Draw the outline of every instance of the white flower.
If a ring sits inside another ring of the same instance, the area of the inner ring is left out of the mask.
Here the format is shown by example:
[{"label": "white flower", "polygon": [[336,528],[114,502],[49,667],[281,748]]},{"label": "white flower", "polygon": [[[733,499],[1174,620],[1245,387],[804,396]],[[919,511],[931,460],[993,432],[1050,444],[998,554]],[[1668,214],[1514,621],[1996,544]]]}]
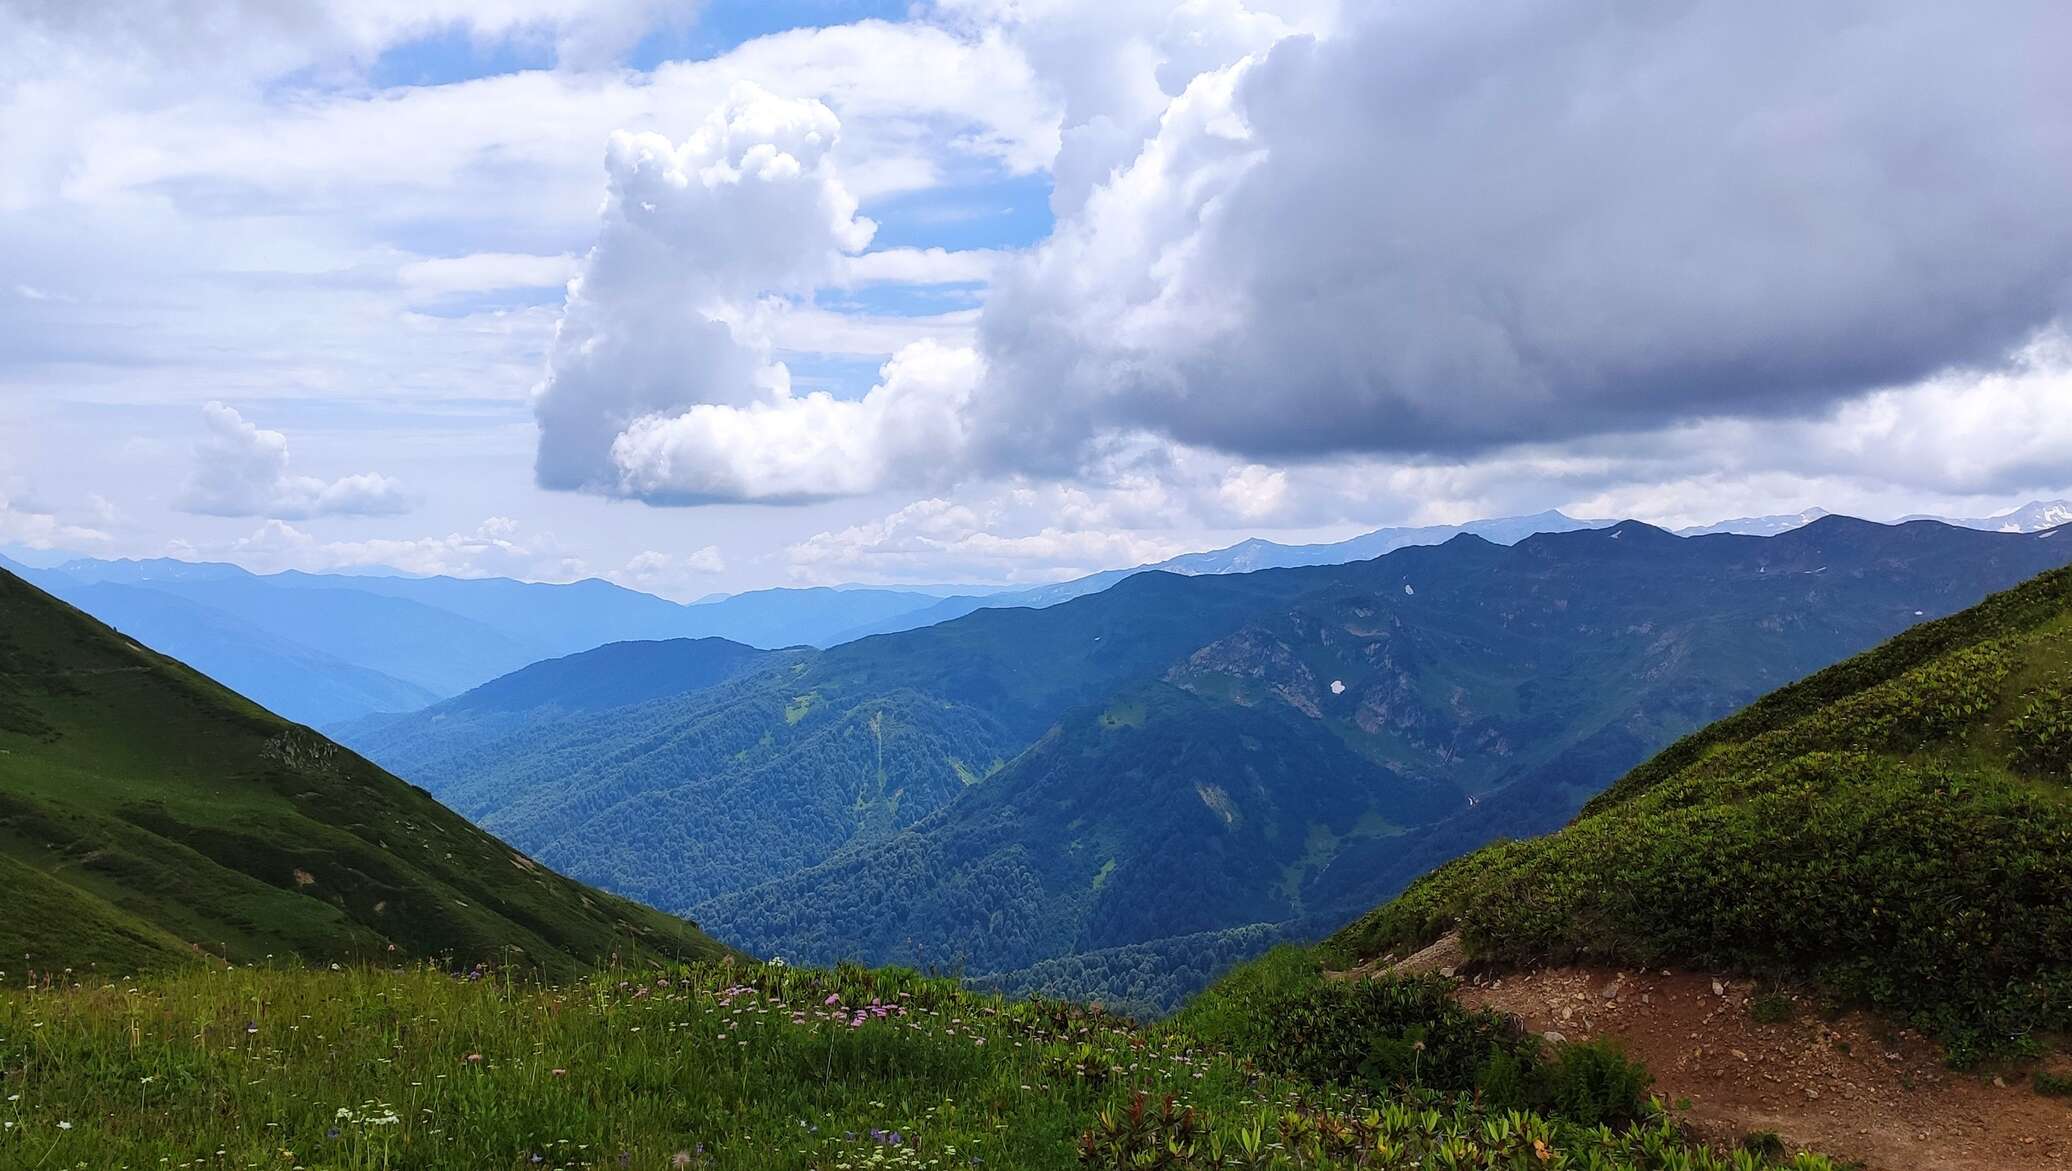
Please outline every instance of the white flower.
[{"label": "white flower", "polygon": [[72,1128],[72,1124],[68,1121],[61,1121],[57,1123],[58,1129],[68,1131]]}]

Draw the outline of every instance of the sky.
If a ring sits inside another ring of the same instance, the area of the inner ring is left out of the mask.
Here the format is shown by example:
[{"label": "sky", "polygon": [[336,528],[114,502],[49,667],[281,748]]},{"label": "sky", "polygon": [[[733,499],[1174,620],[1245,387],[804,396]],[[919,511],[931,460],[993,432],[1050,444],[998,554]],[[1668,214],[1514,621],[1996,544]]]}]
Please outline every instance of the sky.
[{"label": "sky", "polygon": [[1551,509],[1676,526],[1816,507],[1863,516],[1982,515],[2072,492],[2072,81],[2072,9],[2054,1],[1496,0],[1181,0],[707,0],[0,0],[0,548],[233,561],[250,567],[607,579],[680,598],[773,585],[1044,582],[1261,536],[1294,541]]}]

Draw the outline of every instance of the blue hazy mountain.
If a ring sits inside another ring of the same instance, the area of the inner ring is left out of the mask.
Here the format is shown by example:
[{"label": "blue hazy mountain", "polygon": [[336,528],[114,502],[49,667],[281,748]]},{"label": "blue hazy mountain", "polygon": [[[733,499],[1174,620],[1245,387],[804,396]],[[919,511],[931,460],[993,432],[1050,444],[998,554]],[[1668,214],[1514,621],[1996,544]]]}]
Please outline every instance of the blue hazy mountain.
[{"label": "blue hazy mountain", "polygon": [[595,579],[563,584],[386,573],[315,574],[296,571],[259,575],[229,564],[168,559],[114,560],[74,558],[50,568],[19,567],[18,573],[152,648],[181,659],[275,712],[299,721],[328,726],[376,714],[416,710],[532,664],[619,642],[682,639],[722,639],[763,648],[827,644],[851,627],[934,605],[939,595],[917,591],[861,588],[772,589],[686,605]]},{"label": "blue hazy mountain", "polygon": [[478,745],[499,740],[522,729],[544,729],[566,719],[691,693],[788,659],[800,652],[766,651],[722,638],[616,642],[572,655],[541,661],[418,711],[373,715],[330,725],[327,731],[342,743],[380,743],[391,758],[409,760],[420,775],[438,775],[457,769]]}]

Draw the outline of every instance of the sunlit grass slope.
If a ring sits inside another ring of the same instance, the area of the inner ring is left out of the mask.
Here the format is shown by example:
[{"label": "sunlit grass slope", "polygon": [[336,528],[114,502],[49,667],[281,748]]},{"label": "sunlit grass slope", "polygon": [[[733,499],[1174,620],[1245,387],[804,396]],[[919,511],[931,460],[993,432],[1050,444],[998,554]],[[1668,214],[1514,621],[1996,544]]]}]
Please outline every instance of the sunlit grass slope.
[{"label": "sunlit grass slope", "polygon": [[146,649],[11,575],[0,571],[0,971],[96,967],[124,974],[213,957],[338,962],[446,957],[463,964],[486,959],[566,973],[590,970],[613,956],[691,959],[718,955],[720,948],[688,923],[566,880],[504,846],[417,790],[309,730],[280,720],[180,664]]}]

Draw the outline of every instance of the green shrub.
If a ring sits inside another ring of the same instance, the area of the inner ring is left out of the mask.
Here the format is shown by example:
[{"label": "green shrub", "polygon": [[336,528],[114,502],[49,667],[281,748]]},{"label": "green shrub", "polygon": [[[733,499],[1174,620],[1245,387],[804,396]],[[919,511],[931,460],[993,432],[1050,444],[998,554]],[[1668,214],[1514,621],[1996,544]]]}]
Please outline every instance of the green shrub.
[{"label": "green shrub", "polygon": [[1749,1009],[1751,1019],[1760,1024],[1779,1024],[1789,1022],[1796,1015],[1796,1004],[1789,995],[1779,992],[1767,991],[1759,993],[1750,1000]]},{"label": "green shrub", "polygon": [[1767,1160],[1781,1159],[1786,1153],[1786,1144],[1780,1135],[1773,1131],[1751,1132],[1743,1136],[1739,1144],[1740,1149]]},{"label": "green shrub", "polygon": [[1601,1041],[1561,1045],[1544,1075],[1546,1108],[1552,1113],[1587,1126],[1603,1125],[1624,1126],[1641,1118],[1647,1105],[1647,1090],[1653,1080],[1642,1064],[1629,1060],[1612,1043]]},{"label": "green shrub", "polygon": [[1539,1045],[1514,1019],[1496,1013],[1464,1009],[1452,996],[1450,981],[1420,978],[1324,982],[1270,1009],[1276,1027],[1253,1057],[1262,1068],[1315,1081],[1365,1085],[1379,1091],[1412,1085],[1452,1092],[1474,1090],[1494,1055],[1507,1054],[1522,1065],[1536,1064]]}]

